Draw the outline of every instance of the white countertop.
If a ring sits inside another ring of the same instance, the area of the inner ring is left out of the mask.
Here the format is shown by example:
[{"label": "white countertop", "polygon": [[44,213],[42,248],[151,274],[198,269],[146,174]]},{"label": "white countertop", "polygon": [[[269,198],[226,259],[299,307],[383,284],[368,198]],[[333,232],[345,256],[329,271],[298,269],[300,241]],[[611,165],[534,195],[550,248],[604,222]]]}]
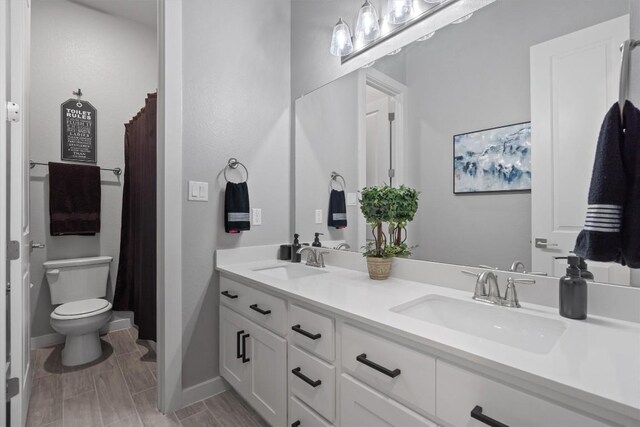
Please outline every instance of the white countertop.
[{"label": "white countertop", "polygon": [[[429,294],[435,294],[477,303],[471,300],[472,289],[467,292],[434,285],[393,278],[383,281],[371,281],[366,273],[329,266],[325,269],[328,273],[291,280],[279,280],[253,270],[272,266],[290,264],[282,261],[260,261],[240,264],[220,265],[216,268],[226,276],[306,302],[344,317],[366,323],[428,347],[484,366],[551,390],[624,415],[640,421],[640,324],[595,316],[591,316],[582,321],[561,318],[555,308],[523,303],[520,312],[565,322],[568,326],[549,353],[537,354],[460,332],[390,311],[394,307]],[[495,310],[509,310],[496,306]]]}]

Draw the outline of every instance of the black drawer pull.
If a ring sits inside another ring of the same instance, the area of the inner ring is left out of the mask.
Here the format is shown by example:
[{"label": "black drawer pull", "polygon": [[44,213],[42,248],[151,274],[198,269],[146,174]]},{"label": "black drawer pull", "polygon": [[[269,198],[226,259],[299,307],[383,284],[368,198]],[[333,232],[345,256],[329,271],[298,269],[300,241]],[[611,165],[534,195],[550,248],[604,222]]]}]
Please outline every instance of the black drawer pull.
[{"label": "black drawer pull", "polygon": [[382,373],[392,378],[398,377],[401,373],[401,370],[399,369],[390,370],[367,359],[366,353],[364,353],[357,356],[356,359],[357,361],[366,365],[377,371]]},{"label": "black drawer pull", "polygon": [[313,334],[309,332],[302,329],[300,324],[299,324],[292,326],[292,330],[305,336],[313,340],[316,340],[321,338],[321,333],[319,333]]},{"label": "black drawer pull", "polygon": [[237,338],[236,342],[237,346],[236,350],[236,355],[237,359],[241,359],[239,358],[243,357],[242,354],[240,339],[241,335],[244,333],[244,330],[242,330],[237,332]]},{"label": "black drawer pull", "polygon": [[508,427],[507,425],[500,422],[482,413],[483,411],[482,406],[476,405],[470,413],[471,417],[491,427]]},{"label": "black drawer pull", "polygon": [[238,297],[237,293],[236,295],[234,295],[230,294],[229,291],[224,291],[220,293],[230,299],[237,299]]},{"label": "black drawer pull", "polygon": [[298,420],[296,421],[290,425],[292,426],[290,427],[299,427],[301,424],[302,423]]},{"label": "black drawer pull", "polygon": [[321,385],[321,380],[318,380],[314,381],[309,378],[300,372],[302,368],[298,367],[292,370],[292,373],[299,378],[311,386],[315,388]]},{"label": "black drawer pull", "polygon": [[243,349],[242,354],[242,362],[245,363],[249,362],[251,359],[247,357],[246,358],[247,347],[246,343],[246,339],[249,338],[250,334],[246,334],[242,336],[242,345]]},{"label": "black drawer pull", "polygon": [[259,308],[257,304],[252,304],[254,305],[250,305],[250,308],[255,311],[259,312],[260,314],[267,315],[271,313],[271,310],[263,310],[260,308]]}]

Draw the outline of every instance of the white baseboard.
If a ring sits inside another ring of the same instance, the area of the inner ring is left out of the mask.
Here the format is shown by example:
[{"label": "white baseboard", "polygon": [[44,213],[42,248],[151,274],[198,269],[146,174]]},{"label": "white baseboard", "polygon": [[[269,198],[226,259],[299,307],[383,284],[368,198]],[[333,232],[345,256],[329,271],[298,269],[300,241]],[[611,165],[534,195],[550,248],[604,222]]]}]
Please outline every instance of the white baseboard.
[{"label": "white baseboard", "polygon": [[180,408],[183,408],[197,402],[226,391],[230,388],[226,381],[220,376],[218,376],[202,383],[183,389]]},{"label": "white baseboard", "polygon": [[[64,343],[65,339],[63,335],[56,333],[53,333],[31,338],[31,349],[42,348]],[[101,329],[100,333],[105,333],[130,328],[132,325],[130,318],[114,318],[106,325]]]}]

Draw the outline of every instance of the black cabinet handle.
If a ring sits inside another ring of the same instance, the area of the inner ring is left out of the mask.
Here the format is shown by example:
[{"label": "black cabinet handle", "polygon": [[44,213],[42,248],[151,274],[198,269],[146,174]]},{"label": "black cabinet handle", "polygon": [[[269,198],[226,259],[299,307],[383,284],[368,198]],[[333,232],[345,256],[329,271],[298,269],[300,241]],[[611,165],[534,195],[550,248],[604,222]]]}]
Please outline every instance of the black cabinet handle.
[{"label": "black cabinet handle", "polygon": [[319,333],[313,334],[309,332],[302,329],[300,324],[299,324],[292,326],[292,330],[305,336],[313,340],[316,340],[321,338],[321,334]]},{"label": "black cabinet handle", "polygon": [[224,291],[220,293],[230,299],[237,299],[238,297],[237,293],[236,295],[234,295],[230,294],[228,290],[226,291]]},{"label": "black cabinet handle", "polygon": [[300,372],[302,368],[298,367],[292,370],[292,373],[299,378],[311,386],[315,388],[321,385],[321,380],[312,380],[305,375]]},{"label": "black cabinet handle", "polygon": [[399,369],[390,370],[367,359],[366,353],[364,353],[357,356],[356,359],[357,361],[366,365],[367,366],[392,378],[398,377],[401,373],[401,370]]},{"label": "black cabinet handle", "polygon": [[491,427],[508,427],[507,425],[500,422],[482,413],[483,411],[482,406],[476,405],[471,411],[470,415],[473,418]]},{"label": "black cabinet handle", "polygon": [[298,420],[296,421],[290,425],[292,426],[290,427],[299,427],[301,424],[302,423]]},{"label": "black cabinet handle", "polygon": [[267,315],[271,313],[271,310],[263,310],[260,308],[259,308],[257,304],[252,304],[254,305],[250,305],[250,308],[255,311],[259,312],[260,314]]},{"label": "black cabinet handle", "polygon": [[237,332],[237,337],[236,344],[237,346],[236,351],[237,349],[236,354],[237,359],[241,358],[242,356],[241,345],[240,341],[240,337],[244,332],[244,330],[242,330]]},{"label": "black cabinet handle", "polygon": [[245,363],[249,362],[250,360],[250,358],[246,357],[247,346],[246,345],[246,339],[249,338],[250,334],[244,334],[242,337],[242,349],[243,347],[242,354],[242,362]]}]

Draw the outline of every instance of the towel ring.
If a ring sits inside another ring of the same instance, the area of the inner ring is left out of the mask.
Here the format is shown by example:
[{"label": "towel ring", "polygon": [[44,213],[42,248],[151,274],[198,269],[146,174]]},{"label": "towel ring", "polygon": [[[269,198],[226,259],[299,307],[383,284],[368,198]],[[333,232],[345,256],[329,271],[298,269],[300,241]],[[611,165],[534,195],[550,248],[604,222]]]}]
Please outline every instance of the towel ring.
[{"label": "towel ring", "polygon": [[247,169],[245,165],[240,162],[235,158],[230,158],[228,161],[227,166],[223,169],[223,173],[225,180],[225,181],[229,182],[229,180],[226,173],[227,168],[236,169],[240,166],[244,169],[246,177],[244,181],[240,181],[243,182],[247,182],[249,177],[248,169]]},{"label": "towel ring", "polygon": [[[344,191],[346,187],[346,181],[343,176],[332,170],[331,174],[331,178],[329,184],[330,190],[334,190],[335,189],[333,186],[334,182],[335,182],[341,186],[341,190]],[[339,179],[343,181],[341,183]]]}]

